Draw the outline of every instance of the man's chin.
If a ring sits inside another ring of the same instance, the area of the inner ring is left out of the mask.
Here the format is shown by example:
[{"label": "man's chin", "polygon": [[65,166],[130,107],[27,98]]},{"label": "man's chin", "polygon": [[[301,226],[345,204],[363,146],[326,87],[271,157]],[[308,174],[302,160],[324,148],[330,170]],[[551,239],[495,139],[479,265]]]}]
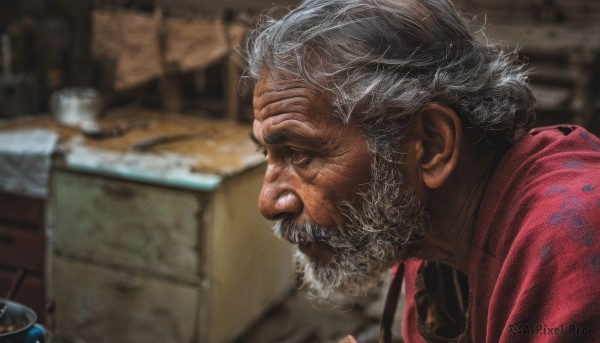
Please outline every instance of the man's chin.
[{"label": "man's chin", "polygon": [[344,269],[348,264],[336,260],[333,251],[330,250],[330,256],[326,262],[318,255],[308,254],[298,250],[295,255],[296,271],[302,278],[302,286],[307,292],[312,297],[323,300],[334,294],[341,294],[351,296],[358,296],[366,294],[368,290],[374,286],[381,280],[381,276],[384,270],[379,271],[349,270]]}]

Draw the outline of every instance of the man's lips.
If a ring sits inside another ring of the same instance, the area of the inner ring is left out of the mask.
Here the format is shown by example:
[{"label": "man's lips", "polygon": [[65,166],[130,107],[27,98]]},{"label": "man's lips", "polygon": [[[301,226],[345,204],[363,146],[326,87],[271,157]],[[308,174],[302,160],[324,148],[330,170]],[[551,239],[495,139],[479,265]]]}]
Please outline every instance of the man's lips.
[{"label": "man's lips", "polygon": [[285,219],[274,228],[277,236],[284,239],[292,244],[297,245],[300,252],[323,265],[328,264],[331,260],[334,254],[334,248],[323,240],[316,238],[315,240],[315,236],[322,236],[323,234],[319,235],[314,232],[305,232],[302,230],[311,230],[301,225],[297,225],[292,222],[287,222]]}]

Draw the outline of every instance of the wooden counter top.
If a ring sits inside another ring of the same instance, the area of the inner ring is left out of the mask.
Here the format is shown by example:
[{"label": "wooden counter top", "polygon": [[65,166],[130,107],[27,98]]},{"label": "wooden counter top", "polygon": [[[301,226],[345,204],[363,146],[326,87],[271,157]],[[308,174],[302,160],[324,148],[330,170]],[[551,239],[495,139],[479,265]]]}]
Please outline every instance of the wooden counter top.
[{"label": "wooden counter top", "polygon": [[46,129],[56,132],[60,137],[59,154],[64,162],[63,167],[103,173],[150,182],[166,183],[172,185],[196,187],[203,189],[211,189],[217,186],[223,178],[233,175],[260,164],[264,160],[248,137],[252,127],[246,124],[167,113],[133,107],[127,107],[111,111],[99,121],[99,127],[107,132],[118,133],[114,137],[102,138],[89,138],[80,129],[61,126],[48,116],[17,119],[0,123],[0,131],[15,131],[31,129]]}]

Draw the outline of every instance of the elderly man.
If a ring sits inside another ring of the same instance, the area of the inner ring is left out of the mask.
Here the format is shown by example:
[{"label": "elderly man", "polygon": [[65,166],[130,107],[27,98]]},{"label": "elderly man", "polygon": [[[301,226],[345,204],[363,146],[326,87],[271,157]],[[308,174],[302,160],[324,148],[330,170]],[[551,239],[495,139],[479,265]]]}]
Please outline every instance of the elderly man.
[{"label": "elderly man", "polygon": [[258,207],[266,218],[277,221],[274,233],[298,246],[296,262],[310,292],[325,298],[331,291],[357,295],[380,280],[382,273],[398,263],[405,268],[406,302],[403,329],[406,342],[600,341],[600,140],[580,127],[569,125],[529,130],[534,122],[533,99],[523,68],[511,56],[473,36],[448,0],[307,0],[280,20],[267,20],[250,38],[248,74],[255,80],[253,139],[264,152],[268,163]]}]

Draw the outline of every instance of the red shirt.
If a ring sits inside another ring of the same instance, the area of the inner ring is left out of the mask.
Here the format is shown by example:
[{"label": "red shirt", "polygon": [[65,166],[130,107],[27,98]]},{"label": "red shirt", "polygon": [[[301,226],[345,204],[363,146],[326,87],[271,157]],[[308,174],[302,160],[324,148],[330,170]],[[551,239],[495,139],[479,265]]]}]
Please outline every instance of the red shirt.
[{"label": "red shirt", "polygon": [[[468,309],[466,315],[466,329],[464,337],[474,342],[600,342],[600,140],[578,126],[557,126],[533,129],[505,154],[493,175],[482,199],[477,218],[468,273]],[[424,262],[414,260],[407,263],[405,275],[406,289],[406,302],[403,329],[405,342],[425,342],[418,325],[426,320],[418,315],[415,299],[417,272]]]}]

